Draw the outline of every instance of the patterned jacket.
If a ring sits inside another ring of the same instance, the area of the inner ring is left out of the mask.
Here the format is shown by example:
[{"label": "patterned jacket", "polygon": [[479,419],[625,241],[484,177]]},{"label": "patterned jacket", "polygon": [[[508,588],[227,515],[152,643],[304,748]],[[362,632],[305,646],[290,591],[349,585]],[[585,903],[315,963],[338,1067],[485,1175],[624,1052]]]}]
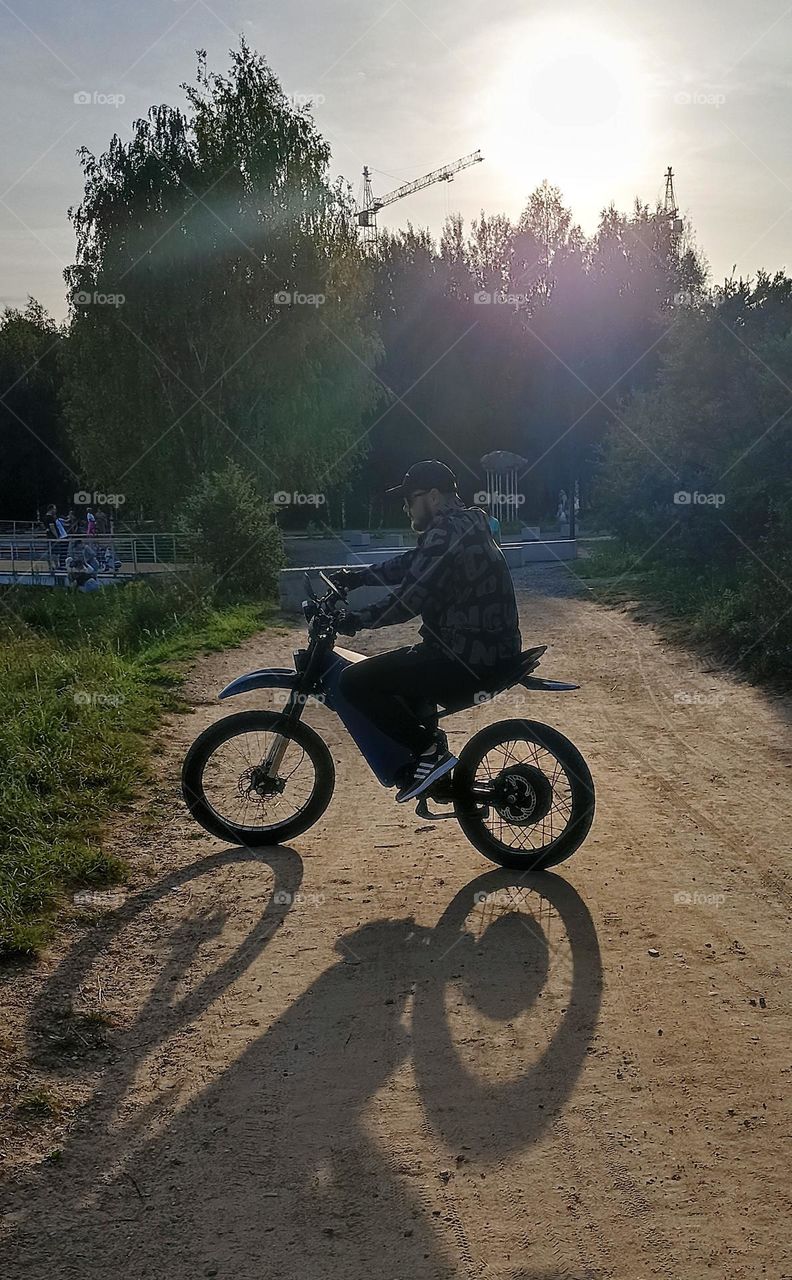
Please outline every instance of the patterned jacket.
[{"label": "patterned jacket", "polygon": [[358,611],[361,628],[376,628],[402,622],[421,614],[423,624],[419,631],[427,647],[476,669],[488,670],[521,652],[521,638],[513,581],[503,553],[493,539],[485,513],[477,508],[466,508],[462,504],[440,512],[424,532],[419,535],[416,548],[377,565],[347,571],[349,587],[385,585],[398,587],[383,600]]}]

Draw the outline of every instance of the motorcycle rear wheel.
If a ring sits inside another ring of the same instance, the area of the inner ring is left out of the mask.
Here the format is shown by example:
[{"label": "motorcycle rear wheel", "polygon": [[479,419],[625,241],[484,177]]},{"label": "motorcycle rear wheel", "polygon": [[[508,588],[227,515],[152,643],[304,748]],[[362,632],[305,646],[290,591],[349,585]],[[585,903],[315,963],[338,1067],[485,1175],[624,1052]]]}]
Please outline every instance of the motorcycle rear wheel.
[{"label": "motorcycle rear wheel", "polygon": [[468,840],[490,860],[507,868],[538,872],[568,859],[584,841],[593,821],[595,806],[594,786],[588,766],[577,748],[557,730],[532,720],[514,719],[491,724],[472,737],[463,748],[453,775],[454,811],[461,828]]}]

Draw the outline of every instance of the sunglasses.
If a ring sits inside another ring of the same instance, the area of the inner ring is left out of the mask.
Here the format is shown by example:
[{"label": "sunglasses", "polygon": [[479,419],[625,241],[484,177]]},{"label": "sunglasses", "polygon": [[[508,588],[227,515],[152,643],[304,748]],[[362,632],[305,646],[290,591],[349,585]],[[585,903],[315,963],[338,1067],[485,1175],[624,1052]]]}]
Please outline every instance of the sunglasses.
[{"label": "sunglasses", "polygon": [[422,490],[424,491],[416,491],[404,500],[403,506],[405,511],[409,512],[411,506],[417,497],[424,496],[430,491]]}]

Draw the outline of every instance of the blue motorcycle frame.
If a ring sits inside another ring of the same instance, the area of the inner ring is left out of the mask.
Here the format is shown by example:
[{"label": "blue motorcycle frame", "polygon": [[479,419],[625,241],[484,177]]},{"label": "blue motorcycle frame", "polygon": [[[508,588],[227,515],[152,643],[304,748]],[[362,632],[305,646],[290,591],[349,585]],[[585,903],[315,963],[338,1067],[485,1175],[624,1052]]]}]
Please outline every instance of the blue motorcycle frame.
[{"label": "blue motorcycle frame", "polygon": [[265,688],[278,688],[288,690],[297,699],[311,697],[337,714],[380,783],[387,787],[394,785],[401,770],[410,765],[413,758],[405,748],[387,735],[372,721],[359,713],[342,695],[338,686],[343,671],[352,663],[363,659],[365,655],[337,649],[321,651],[311,674],[318,687],[303,693],[301,689],[301,677],[299,671],[282,668],[272,668],[255,671],[234,680],[219,693],[221,701],[239,694]]}]

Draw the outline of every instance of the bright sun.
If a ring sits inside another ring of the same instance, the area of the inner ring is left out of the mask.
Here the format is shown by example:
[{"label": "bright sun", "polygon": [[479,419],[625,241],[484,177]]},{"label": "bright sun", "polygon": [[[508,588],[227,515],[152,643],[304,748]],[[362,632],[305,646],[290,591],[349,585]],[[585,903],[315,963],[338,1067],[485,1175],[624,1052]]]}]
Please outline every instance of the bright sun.
[{"label": "bright sun", "polygon": [[480,145],[486,159],[508,174],[508,185],[522,200],[545,177],[561,188],[576,217],[589,215],[632,184],[645,167],[647,86],[640,64],[640,53],[631,41],[613,38],[579,21],[553,20],[535,23],[521,32],[509,57],[495,74],[477,105],[478,124],[483,127]]}]

